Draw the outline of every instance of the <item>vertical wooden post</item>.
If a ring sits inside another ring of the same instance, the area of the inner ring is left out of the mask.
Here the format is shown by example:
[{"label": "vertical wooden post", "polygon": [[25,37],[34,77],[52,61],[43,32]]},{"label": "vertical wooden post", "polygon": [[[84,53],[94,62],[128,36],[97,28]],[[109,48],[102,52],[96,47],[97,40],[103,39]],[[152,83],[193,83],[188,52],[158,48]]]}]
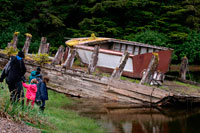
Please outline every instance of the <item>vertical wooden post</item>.
[{"label": "vertical wooden post", "polygon": [[65,51],[62,59],[62,63],[65,63],[66,59],[67,61],[68,56],[69,48],[67,47],[66,46]]},{"label": "vertical wooden post", "polygon": [[150,83],[153,78],[154,73],[156,70],[158,65],[159,57],[158,53],[153,53],[152,58],[145,73],[142,78],[140,82],[140,84],[144,84],[145,83],[150,84]]},{"label": "vertical wooden post", "polygon": [[30,42],[31,44],[32,35],[27,33],[25,34],[26,36],[26,40],[24,46],[22,50],[24,53],[25,54],[27,54],[29,50]]},{"label": "vertical wooden post", "polygon": [[61,61],[63,57],[64,53],[64,47],[61,45],[58,50],[52,62],[53,65],[56,65],[61,64]]},{"label": "vertical wooden post", "polygon": [[180,72],[179,72],[181,79],[186,80],[186,75],[187,69],[188,61],[187,57],[183,57],[182,60],[180,68]]},{"label": "vertical wooden post", "polygon": [[63,68],[70,69],[72,67],[76,53],[76,49],[70,49],[70,53],[71,53],[68,57],[68,58],[65,62],[63,66]]},{"label": "vertical wooden post", "polygon": [[45,47],[47,40],[47,38],[46,37],[42,37],[41,39],[40,46],[38,52],[38,54],[43,53],[45,53],[43,51]]},{"label": "vertical wooden post", "polygon": [[111,76],[111,79],[120,79],[120,78],[122,74],[127,61],[129,56],[129,54],[126,50],[124,53],[125,54],[123,54],[121,59],[120,62],[119,66],[115,68]]},{"label": "vertical wooden post", "polygon": [[17,47],[18,41],[18,36],[19,32],[15,32],[13,36],[13,38],[11,42],[7,44],[9,45],[6,46],[11,47],[12,46],[16,51]]},{"label": "vertical wooden post", "polygon": [[90,74],[94,72],[95,72],[97,63],[98,61],[99,50],[100,46],[98,45],[97,44],[94,48],[94,50],[91,56],[91,57],[88,67],[88,73]]}]

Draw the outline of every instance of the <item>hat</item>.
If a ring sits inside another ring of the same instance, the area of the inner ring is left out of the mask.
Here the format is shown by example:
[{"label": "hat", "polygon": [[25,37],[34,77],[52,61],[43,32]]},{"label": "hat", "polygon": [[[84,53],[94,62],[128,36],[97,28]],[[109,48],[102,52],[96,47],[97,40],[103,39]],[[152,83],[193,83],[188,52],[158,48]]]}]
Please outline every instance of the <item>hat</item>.
[{"label": "hat", "polygon": [[24,54],[23,51],[19,51],[17,55],[18,56],[22,58],[24,58]]}]

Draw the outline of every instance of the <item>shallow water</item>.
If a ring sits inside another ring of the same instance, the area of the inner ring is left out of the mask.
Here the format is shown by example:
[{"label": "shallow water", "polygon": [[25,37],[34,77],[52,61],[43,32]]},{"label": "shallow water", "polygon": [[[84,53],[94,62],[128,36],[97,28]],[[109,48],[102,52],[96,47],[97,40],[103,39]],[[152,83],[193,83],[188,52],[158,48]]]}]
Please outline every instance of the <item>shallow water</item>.
[{"label": "shallow water", "polygon": [[185,109],[178,110],[172,109],[166,109],[144,108],[139,108],[134,105],[128,105],[116,103],[112,103],[93,99],[84,99],[80,98],[82,99],[78,99],[78,103],[74,105],[70,106],[62,107],[65,108],[69,108],[79,112],[80,115],[92,118],[97,120],[100,125],[104,128],[110,133],[158,133],[162,132],[167,133],[193,133],[200,132],[200,109],[191,109],[193,110]]}]

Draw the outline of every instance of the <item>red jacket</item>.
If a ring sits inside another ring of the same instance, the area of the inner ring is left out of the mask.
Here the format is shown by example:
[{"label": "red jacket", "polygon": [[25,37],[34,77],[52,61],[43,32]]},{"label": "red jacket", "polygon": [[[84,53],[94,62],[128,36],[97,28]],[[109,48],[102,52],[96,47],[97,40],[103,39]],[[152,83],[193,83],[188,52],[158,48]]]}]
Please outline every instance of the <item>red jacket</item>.
[{"label": "red jacket", "polygon": [[26,83],[22,83],[22,84],[26,89],[27,87],[26,98],[34,101],[35,101],[36,94],[37,90],[37,85],[35,84],[31,84],[27,85]]}]

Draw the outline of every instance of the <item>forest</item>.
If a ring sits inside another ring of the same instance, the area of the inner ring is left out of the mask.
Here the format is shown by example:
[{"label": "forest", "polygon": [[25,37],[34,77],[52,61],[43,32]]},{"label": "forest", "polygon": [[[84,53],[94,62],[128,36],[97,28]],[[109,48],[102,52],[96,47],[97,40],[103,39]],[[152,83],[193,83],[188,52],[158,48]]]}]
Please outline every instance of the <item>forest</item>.
[{"label": "forest", "polygon": [[66,38],[87,37],[94,33],[98,37],[108,37],[135,41],[160,46],[168,47],[174,49],[174,53],[172,59],[172,63],[175,64],[180,63],[182,57],[187,56],[189,60],[189,64],[200,64],[200,0],[27,0],[0,0],[0,48],[5,48],[12,38],[14,32],[20,32],[18,48],[20,48],[24,45],[25,37],[24,33],[30,33],[33,37],[31,42],[30,51],[32,53],[36,53],[40,44],[40,40],[42,36],[46,37],[51,46],[50,50],[53,55],[60,45],[65,45]]}]

